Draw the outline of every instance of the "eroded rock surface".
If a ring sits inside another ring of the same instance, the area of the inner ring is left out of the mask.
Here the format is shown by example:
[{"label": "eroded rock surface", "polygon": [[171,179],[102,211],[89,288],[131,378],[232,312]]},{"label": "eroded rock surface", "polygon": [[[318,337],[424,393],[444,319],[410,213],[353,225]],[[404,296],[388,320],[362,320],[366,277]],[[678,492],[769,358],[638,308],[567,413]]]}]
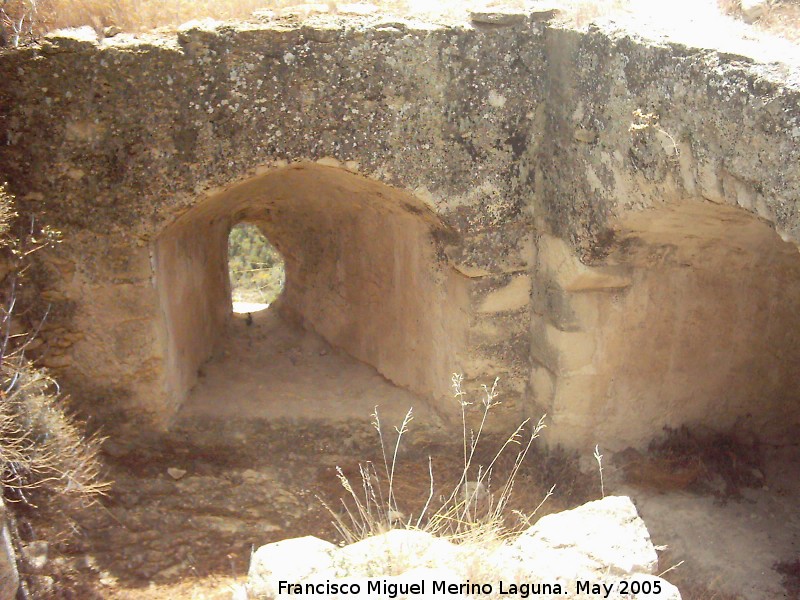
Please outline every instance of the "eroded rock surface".
[{"label": "eroded rock surface", "polygon": [[[281,541],[261,547],[253,556],[248,579],[248,592],[252,597],[269,599],[289,596],[291,591],[286,584],[333,584],[359,585],[357,597],[392,597],[393,591],[397,598],[437,597],[434,586],[456,585],[449,597],[475,597],[474,590],[461,584],[489,585],[477,595],[484,597],[499,597],[514,584],[542,585],[535,592],[538,597],[579,598],[593,588],[581,592],[579,581],[606,587],[606,598],[639,597],[681,600],[677,588],[654,575],[657,557],[646,528],[629,498],[609,496],[573,510],[546,516],[511,543],[492,540],[484,546],[480,542],[457,545],[418,530],[393,530],[340,548],[313,537]],[[621,593],[622,580],[635,587],[632,595]],[[335,598],[353,595],[334,591],[327,596]],[[398,591],[415,584],[419,586],[414,592]],[[377,587],[369,594],[370,585]]]},{"label": "eroded rock surface", "polygon": [[57,33],[41,45],[1,55],[0,168],[23,209],[64,230],[64,243],[38,257],[30,320],[49,314],[34,356],[61,374],[66,386],[98,411],[107,406],[167,424],[197,381],[197,372],[229,331],[230,305],[224,250],[227,231],[240,220],[257,223],[287,260],[287,286],[277,310],[440,408],[449,400],[449,373],[464,372],[468,388],[501,377],[505,424],[551,414],[551,441],[575,447],[642,445],[665,426],[713,422],[786,438],[800,418],[797,321],[800,310],[800,210],[800,92],[796,68],[664,41],[652,42],[609,28],[571,29],[548,22],[546,14],[476,14],[474,24],[447,25],[363,16],[316,15],[304,20],[264,17],[258,24],[190,23],[171,37],[117,35],[101,41],[81,33]]}]

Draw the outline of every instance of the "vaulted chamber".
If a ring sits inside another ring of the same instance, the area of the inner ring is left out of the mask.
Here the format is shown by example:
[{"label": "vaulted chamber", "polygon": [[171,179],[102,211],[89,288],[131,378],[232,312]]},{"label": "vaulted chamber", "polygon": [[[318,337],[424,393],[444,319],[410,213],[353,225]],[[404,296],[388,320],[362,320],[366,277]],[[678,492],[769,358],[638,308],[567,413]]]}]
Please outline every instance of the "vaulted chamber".
[{"label": "vaulted chamber", "polygon": [[413,195],[338,168],[303,163],[263,173],[218,193],[197,204],[162,232],[155,245],[154,269],[161,309],[168,392],[174,403],[179,406],[197,379],[198,368],[211,356],[221,337],[227,334],[232,311],[228,261],[228,236],[234,224],[250,223],[264,233],[285,261],[285,288],[274,306],[281,318],[315,332],[332,345],[372,366],[388,380],[431,398],[447,396],[453,359],[460,351],[465,339],[468,297],[464,282],[442,258],[443,224]]},{"label": "vaulted chamber", "polygon": [[800,254],[795,244],[784,242],[771,225],[738,208],[697,200],[623,214],[614,224],[614,237],[604,258],[587,267],[563,258],[568,252],[560,240],[544,239],[540,247],[537,304],[546,308],[534,326],[532,352],[536,366],[533,376],[534,389],[554,417],[553,434],[573,445],[603,444],[612,448],[643,444],[664,428],[687,424],[751,431],[774,440],[792,436],[800,420]]}]

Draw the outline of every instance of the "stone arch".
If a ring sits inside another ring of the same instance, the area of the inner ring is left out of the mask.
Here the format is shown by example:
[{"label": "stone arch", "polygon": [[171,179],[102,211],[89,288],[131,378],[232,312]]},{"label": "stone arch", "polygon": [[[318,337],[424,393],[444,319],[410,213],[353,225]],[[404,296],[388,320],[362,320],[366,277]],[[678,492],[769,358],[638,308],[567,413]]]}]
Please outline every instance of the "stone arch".
[{"label": "stone arch", "polygon": [[445,260],[442,246],[449,233],[439,218],[411,194],[342,169],[313,163],[299,163],[255,176],[206,198],[164,229],[155,242],[153,266],[161,311],[162,343],[164,347],[166,393],[178,406],[195,382],[197,369],[211,354],[231,314],[226,245],[231,226],[244,221],[258,225],[285,259],[286,286],[275,307],[282,316],[322,335],[329,342],[374,367],[390,381],[432,398],[448,394],[449,374],[465,343],[469,303],[467,283]]},{"label": "stone arch", "polygon": [[590,446],[598,442],[610,448],[644,444],[665,426],[700,424],[721,428],[742,428],[773,437],[789,433],[800,421],[800,254],[794,244],[783,241],[771,224],[739,208],[696,199],[623,214],[613,224],[613,240],[604,259],[590,267],[580,263],[560,239],[542,237],[537,275],[542,286],[533,299],[542,316],[535,321],[532,342],[534,392],[553,410],[555,436],[571,445]]}]

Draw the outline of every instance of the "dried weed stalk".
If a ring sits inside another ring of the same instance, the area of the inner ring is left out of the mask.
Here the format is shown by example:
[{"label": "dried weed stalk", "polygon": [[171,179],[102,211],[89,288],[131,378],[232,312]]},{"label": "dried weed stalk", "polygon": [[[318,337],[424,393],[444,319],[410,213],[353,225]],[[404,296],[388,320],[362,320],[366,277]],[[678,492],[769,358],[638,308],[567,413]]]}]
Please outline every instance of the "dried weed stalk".
[{"label": "dried weed stalk", "polygon": [[[506,526],[505,519],[516,476],[533,443],[545,426],[543,416],[536,424],[526,419],[508,437],[486,465],[476,465],[476,451],[481,441],[490,411],[500,404],[497,378],[491,386],[483,386],[484,393],[480,405],[480,420],[475,430],[469,426],[468,411],[472,405],[462,387],[463,375],[453,374],[452,387],[461,411],[462,429],[462,469],[458,481],[448,493],[437,496],[431,457],[428,457],[429,494],[419,514],[405,514],[398,505],[395,495],[395,477],[400,446],[413,418],[412,410],[408,411],[401,425],[395,428],[397,435],[393,448],[387,443],[377,408],[374,412],[372,424],[377,431],[383,460],[382,475],[373,463],[360,464],[361,485],[353,485],[339,467],[336,472],[349,500],[342,499],[343,514],[322,502],[334,519],[333,523],[345,543],[349,544],[392,528],[418,529],[462,543],[482,543],[503,538],[516,532]],[[507,473],[495,473],[500,458],[513,449],[517,452]],[[521,525],[529,524],[533,515],[552,494],[554,485],[530,516],[513,511]]]},{"label": "dried weed stalk", "polygon": [[103,438],[84,436],[81,428],[66,411],[56,383],[49,375],[27,363],[10,362],[0,366],[0,460],[0,481],[5,490],[6,498],[34,506],[55,496],[60,506],[80,507],[91,501],[109,487],[100,477],[100,465],[97,455]]}]

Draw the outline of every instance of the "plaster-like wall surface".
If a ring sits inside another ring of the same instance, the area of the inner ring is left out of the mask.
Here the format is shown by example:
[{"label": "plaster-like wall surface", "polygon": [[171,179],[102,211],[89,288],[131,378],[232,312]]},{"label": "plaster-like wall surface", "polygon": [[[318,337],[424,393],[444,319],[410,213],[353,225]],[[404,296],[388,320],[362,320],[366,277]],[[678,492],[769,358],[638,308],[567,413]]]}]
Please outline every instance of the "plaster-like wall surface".
[{"label": "plaster-like wall surface", "polygon": [[276,306],[285,317],[315,331],[356,358],[372,365],[388,379],[426,396],[447,397],[451,365],[466,353],[470,300],[468,280],[438,258],[448,234],[432,211],[411,195],[339,168],[302,163],[266,172],[212,196],[182,216],[158,237],[155,274],[163,308],[167,347],[169,396],[178,406],[195,381],[198,368],[210,356],[226,324],[231,305],[227,279],[227,237],[232,225],[244,221],[258,225],[284,257],[287,285]]},{"label": "plaster-like wall surface", "polygon": [[534,15],[515,15],[502,25],[446,26],[368,18],[316,17],[305,22],[190,25],[171,38],[90,40],[73,34],[1,56],[0,167],[23,209],[63,228],[65,242],[43,257],[35,279],[51,308],[42,354],[73,389],[130,410],[168,419],[194,381],[197,367],[212,351],[229,315],[223,244],[230,226],[242,220],[258,223],[287,259],[287,287],[280,310],[397,382],[441,403],[447,401],[448,373],[461,370],[475,384],[500,376],[507,422],[550,411],[553,440],[572,446],[641,444],[665,425],[716,421],[725,426],[763,410],[751,426],[764,431],[800,421],[797,382],[790,365],[797,355],[797,289],[800,230],[800,92],[794,72],[704,50],[641,41],[614,30],[579,32],[551,26]]},{"label": "plaster-like wall surface", "polygon": [[211,357],[214,347],[228,321],[231,300],[227,260],[227,238],[231,224],[226,214],[218,215],[202,211],[202,223],[188,215],[169,227],[156,241],[153,256],[154,283],[158,293],[161,316],[155,325],[159,333],[153,344],[160,342],[159,354],[165,357],[164,374],[165,382],[164,411],[169,412],[177,409],[184,400],[188,391],[196,381],[198,369]]},{"label": "plaster-like wall surface", "polygon": [[767,224],[734,208],[693,201],[634,213],[617,223],[617,242],[602,266],[584,267],[561,239],[545,236],[540,240],[539,275],[546,282],[534,293],[534,303],[541,315],[534,318],[532,334],[533,386],[553,417],[555,438],[562,442],[586,446],[601,438],[607,447],[646,443],[659,429],[687,424],[709,424],[722,429],[735,427],[776,436],[787,433],[787,418],[798,404],[800,345],[797,325],[800,319],[800,263],[795,245],[783,242]]}]

